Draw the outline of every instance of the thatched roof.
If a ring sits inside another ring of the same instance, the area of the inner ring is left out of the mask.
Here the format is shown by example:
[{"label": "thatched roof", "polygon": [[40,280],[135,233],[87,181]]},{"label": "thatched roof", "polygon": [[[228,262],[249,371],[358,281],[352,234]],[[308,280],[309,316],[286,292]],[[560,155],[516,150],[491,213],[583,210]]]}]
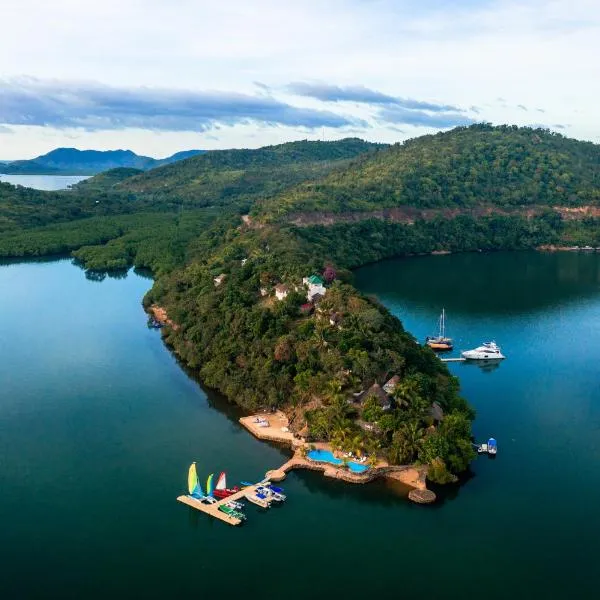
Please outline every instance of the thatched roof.
[{"label": "thatched roof", "polygon": [[365,402],[369,397],[375,397],[379,402],[382,408],[389,408],[391,405],[391,401],[389,397],[379,384],[375,383],[365,392],[361,398],[361,402]]}]

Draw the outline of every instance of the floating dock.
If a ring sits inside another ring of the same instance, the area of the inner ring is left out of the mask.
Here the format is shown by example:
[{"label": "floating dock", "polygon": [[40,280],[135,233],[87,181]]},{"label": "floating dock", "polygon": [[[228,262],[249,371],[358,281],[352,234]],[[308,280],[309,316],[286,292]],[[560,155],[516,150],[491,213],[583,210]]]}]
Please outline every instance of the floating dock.
[{"label": "floating dock", "polygon": [[219,507],[233,501],[238,501],[245,498],[249,495],[255,495],[258,485],[253,485],[244,488],[237,492],[212,504],[204,503],[193,497],[188,495],[179,496],[176,500],[224,522],[230,525],[239,525],[242,520],[222,512]]},{"label": "floating dock", "polygon": [[465,362],[466,360],[465,358],[461,357],[456,357],[452,358],[441,358],[440,360],[443,362]]}]

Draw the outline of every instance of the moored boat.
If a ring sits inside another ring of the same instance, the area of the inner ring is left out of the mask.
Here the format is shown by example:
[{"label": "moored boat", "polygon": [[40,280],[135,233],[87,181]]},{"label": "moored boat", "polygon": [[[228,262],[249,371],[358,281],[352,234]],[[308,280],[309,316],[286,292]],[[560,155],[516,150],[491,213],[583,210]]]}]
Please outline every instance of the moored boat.
[{"label": "moored boat", "polygon": [[461,353],[462,357],[468,360],[501,360],[506,358],[501,352],[500,348],[494,341],[482,343],[482,345],[472,350],[465,351]]},{"label": "moored boat", "polygon": [[226,472],[221,472],[218,478],[217,483],[213,492],[214,497],[222,499],[232,495],[240,491],[240,488],[236,486],[233,488],[227,488],[226,477]]},{"label": "moored boat", "polygon": [[235,487],[231,489],[228,488],[224,489],[216,489],[212,492],[215,498],[223,499],[228,497],[240,491],[240,488]]},{"label": "moored boat", "polygon": [[439,321],[439,331],[437,336],[427,336],[425,344],[433,350],[438,352],[449,351],[453,350],[453,342],[451,338],[446,337],[445,330],[445,309],[442,309]]},{"label": "moored boat", "polygon": [[497,453],[497,441],[493,438],[489,438],[487,444],[487,450],[488,454],[492,455],[496,455]]},{"label": "moored boat", "polygon": [[241,520],[245,520],[246,518],[245,514],[230,507],[226,505],[219,505],[218,510],[234,518],[236,518]]}]

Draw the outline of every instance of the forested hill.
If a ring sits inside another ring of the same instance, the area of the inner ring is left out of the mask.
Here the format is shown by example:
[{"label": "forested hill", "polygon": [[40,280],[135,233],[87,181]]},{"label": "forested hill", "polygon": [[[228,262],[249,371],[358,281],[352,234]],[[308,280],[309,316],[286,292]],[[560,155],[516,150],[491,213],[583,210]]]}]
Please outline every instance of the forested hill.
[{"label": "forested hill", "polygon": [[596,204],[600,201],[600,145],[567,138],[548,130],[479,124],[410,140],[373,154],[360,161],[317,181],[309,181],[285,192],[259,209],[271,220],[286,213],[324,211],[336,213],[374,210],[405,206],[421,209],[491,205],[498,207],[513,207],[526,205],[569,206]]},{"label": "forested hill", "polygon": [[343,166],[361,154],[374,153],[386,147],[382,144],[371,143],[355,138],[329,142],[311,141],[300,141],[254,149],[242,149],[211,151],[143,174],[124,181],[116,189],[140,195],[161,195],[198,205],[215,205],[230,204],[236,201],[269,197],[291,186],[310,179],[318,179]]},{"label": "forested hill", "polygon": [[33,159],[14,161],[8,164],[0,164],[0,171],[9,174],[60,174],[70,173],[93,174],[119,167],[132,168],[146,170],[179,161],[201,153],[201,150],[191,150],[179,152],[171,156],[161,159],[138,155],[130,150],[112,150],[108,151],[88,150],[80,150],[73,148],[59,148]]}]

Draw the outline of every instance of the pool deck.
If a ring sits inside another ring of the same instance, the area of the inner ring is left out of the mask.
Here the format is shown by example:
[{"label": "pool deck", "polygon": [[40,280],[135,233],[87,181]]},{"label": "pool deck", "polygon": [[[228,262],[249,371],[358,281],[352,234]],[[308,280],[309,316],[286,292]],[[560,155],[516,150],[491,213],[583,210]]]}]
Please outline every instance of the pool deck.
[{"label": "pool deck", "polygon": [[[412,465],[389,465],[385,460],[380,460],[374,465],[369,465],[369,469],[363,472],[357,473],[328,462],[316,461],[306,458],[303,454],[307,448],[318,450],[332,451],[330,444],[322,442],[309,444],[302,439],[297,438],[288,428],[288,420],[284,412],[278,411],[274,413],[261,413],[240,418],[239,422],[258,439],[286,444],[294,450],[294,456],[280,467],[267,472],[266,478],[275,481],[281,481],[286,478],[288,472],[294,469],[303,469],[323,472],[324,476],[350,483],[363,484],[378,478],[384,478],[401,482],[413,488],[420,490],[426,490],[426,470]],[[265,419],[269,422],[269,427],[262,427],[256,422],[256,418]]]},{"label": "pool deck", "polygon": [[[259,439],[282,443],[292,446],[303,443],[296,439],[292,432],[288,428],[288,420],[285,414],[280,411],[273,413],[260,413],[240,418],[238,422],[243,426],[253,435]],[[269,426],[265,427],[256,422],[257,418],[269,421]]]}]

